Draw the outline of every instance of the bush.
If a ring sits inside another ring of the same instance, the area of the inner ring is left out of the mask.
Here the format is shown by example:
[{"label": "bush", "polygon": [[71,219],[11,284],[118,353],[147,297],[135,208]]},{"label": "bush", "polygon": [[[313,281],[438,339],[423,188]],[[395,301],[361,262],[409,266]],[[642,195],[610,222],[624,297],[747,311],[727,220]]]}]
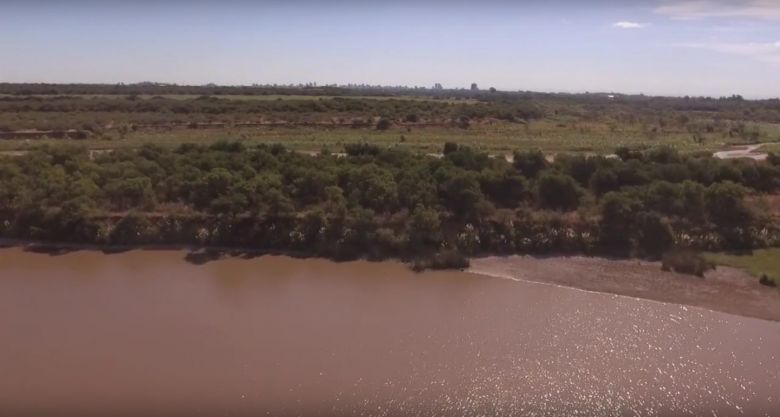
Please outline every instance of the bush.
[{"label": "bush", "polygon": [[638,215],[636,219],[637,227],[637,243],[646,256],[659,256],[670,248],[674,243],[674,236],[668,220],[663,218],[657,214],[643,212]]},{"label": "bush", "polygon": [[344,146],[345,152],[348,156],[375,156],[381,153],[381,148],[376,145],[365,143],[348,144]]},{"label": "bush", "polygon": [[495,170],[483,170],[479,179],[483,193],[500,206],[512,208],[516,207],[530,196],[529,188],[527,180],[517,172],[509,169],[503,171]]},{"label": "bush", "polygon": [[529,178],[535,178],[543,169],[547,167],[547,162],[542,152],[540,151],[515,151],[513,155],[513,166],[517,169],[525,176]]},{"label": "bush", "polygon": [[537,194],[540,205],[544,208],[556,210],[562,210],[567,211],[576,209],[578,207],[581,193],[574,179],[566,175],[554,173],[545,173],[540,176],[537,183]]},{"label": "bush", "polygon": [[440,270],[453,269],[464,269],[469,267],[470,265],[468,258],[455,249],[443,249],[428,257],[418,258],[413,262],[412,267],[415,271],[422,271],[428,269]]},{"label": "bush", "polygon": [[630,159],[642,159],[643,155],[641,151],[636,150],[623,146],[616,149],[615,153],[622,161],[626,161]]},{"label": "bush", "polygon": [[598,168],[589,179],[589,185],[592,191],[598,196],[600,196],[612,191],[618,191],[620,187],[619,179],[614,169],[608,168]]},{"label": "bush", "polygon": [[419,121],[419,118],[417,114],[411,113],[412,114],[408,114],[404,117],[404,121],[407,122],[411,123],[415,123]]},{"label": "bush", "polygon": [[771,278],[769,278],[766,274],[762,274],[762,275],[759,280],[759,283],[766,286],[775,287],[777,286],[777,283],[775,279]]},{"label": "bush", "polygon": [[390,120],[385,118],[381,118],[377,123],[376,125],[376,129],[379,130],[386,130],[390,128],[392,124]]},{"label": "bush", "polygon": [[673,250],[665,253],[662,258],[662,269],[665,271],[670,271],[702,277],[706,271],[714,269],[714,265],[706,260],[701,254],[688,250]]},{"label": "bush", "polygon": [[740,249],[752,247],[753,242],[747,231],[755,219],[753,211],[747,204],[745,200],[746,192],[745,188],[732,182],[727,182],[713,184],[705,191],[705,200],[710,221],[718,226],[720,234],[731,249]]},{"label": "bush", "polygon": [[458,146],[456,143],[452,142],[445,142],[443,149],[443,154],[446,155],[457,151],[458,150]]},{"label": "bush", "polygon": [[600,211],[601,212],[600,227],[600,239],[603,245],[612,250],[627,254],[631,250],[630,246],[633,220],[637,212],[641,210],[642,205],[640,201],[624,193],[610,192],[602,199]]},{"label": "bush", "polygon": [[414,211],[409,222],[407,234],[409,238],[410,249],[415,250],[421,250],[427,247],[435,247],[439,245],[441,240],[441,225],[438,212],[433,209],[426,208],[422,206],[417,206]]},{"label": "bush", "polygon": [[157,234],[153,229],[151,224],[147,218],[141,214],[134,212],[130,212],[121,219],[111,233],[110,240],[112,244],[140,244],[153,242]]},{"label": "bush", "polygon": [[443,205],[458,215],[469,217],[473,215],[478,204],[484,198],[478,181],[472,173],[460,170],[458,171],[448,171],[444,177],[439,187],[441,196],[440,201]]}]

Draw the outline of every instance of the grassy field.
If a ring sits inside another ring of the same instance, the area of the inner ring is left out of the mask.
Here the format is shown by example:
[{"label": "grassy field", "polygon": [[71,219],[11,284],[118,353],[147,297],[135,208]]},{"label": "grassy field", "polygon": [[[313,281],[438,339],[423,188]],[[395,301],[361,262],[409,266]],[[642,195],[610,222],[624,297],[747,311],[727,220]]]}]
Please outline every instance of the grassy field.
[{"label": "grassy field", "polygon": [[[339,152],[347,143],[368,142],[383,146],[399,146],[418,151],[439,152],[447,141],[467,145],[494,154],[508,154],[517,149],[538,149],[548,154],[566,152],[611,154],[619,147],[645,148],[671,146],[682,152],[712,152],[736,144],[780,142],[780,108],[772,103],[722,100],[631,97],[609,100],[602,95],[557,96],[506,93],[496,94],[463,91],[393,92],[350,91],[326,90],[320,95],[307,95],[300,89],[253,89],[135,86],[133,90],[117,90],[118,86],[5,86],[6,100],[0,100],[0,151],[24,150],[40,144],[69,142],[93,149],[133,148],[148,143],[171,147],[186,143],[208,144],[225,140],[243,141],[247,144],[280,143],[297,150],[318,151],[324,148]],[[769,143],[763,150],[779,152],[780,143]],[[201,100],[200,90],[205,95],[220,100]],[[58,139],[67,136],[81,139]]]},{"label": "grassy field", "polygon": [[466,129],[454,127],[420,127],[408,128],[396,126],[384,131],[368,128],[328,127],[268,127],[201,129],[174,129],[167,131],[144,131],[130,132],[123,136],[113,131],[105,137],[79,140],[47,139],[12,139],[0,141],[0,150],[20,150],[46,143],[60,143],[64,141],[80,144],[92,149],[119,148],[134,148],[149,142],[169,147],[191,142],[207,144],[222,140],[238,140],[250,145],[264,143],[281,143],[293,149],[317,151],[325,147],[338,152],[345,144],[365,141],[383,146],[400,146],[419,151],[439,152],[445,142],[454,142],[497,154],[509,153],[517,149],[538,149],[550,154],[563,152],[612,153],[618,146],[646,147],[669,145],[686,152],[710,152],[724,147],[725,141],[714,139],[696,143],[688,133],[667,133],[660,135],[650,135],[637,131],[611,131],[604,126],[594,125],[579,129],[559,128],[547,122],[539,122],[529,125],[503,123],[476,125]]},{"label": "grassy field", "polygon": [[769,143],[762,146],[761,149],[762,152],[769,152],[780,153],[780,142],[777,142],[773,143]]},{"label": "grassy field", "polygon": [[721,265],[730,266],[746,270],[752,275],[758,277],[765,275],[777,284],[780,284],[780,248],[772,248],[768,249],[760,249],[748,254],[710,253],[705,254],[706,259],[716,264]]}]

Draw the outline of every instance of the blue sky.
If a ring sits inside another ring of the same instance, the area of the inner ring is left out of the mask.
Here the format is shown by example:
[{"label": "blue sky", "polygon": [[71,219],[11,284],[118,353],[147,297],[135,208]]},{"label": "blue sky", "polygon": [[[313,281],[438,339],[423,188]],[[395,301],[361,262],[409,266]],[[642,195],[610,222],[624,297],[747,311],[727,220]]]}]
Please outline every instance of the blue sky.
[{"label": "blue sky", "polygon": [[571,92],[602,91],[671,95],[742,95],[755,98],[780,97],[780,0],[748,0],[500,1],[424,1],[237,1],[233,0],[157,1],[74,0],[70,1],[0,0],[0,82],[121,82],[158,81],[184,84],[327,83],[358,83],[430,86],[438,82],[447,87],[466,87],[472,82],[507,90],[563,91]]}]

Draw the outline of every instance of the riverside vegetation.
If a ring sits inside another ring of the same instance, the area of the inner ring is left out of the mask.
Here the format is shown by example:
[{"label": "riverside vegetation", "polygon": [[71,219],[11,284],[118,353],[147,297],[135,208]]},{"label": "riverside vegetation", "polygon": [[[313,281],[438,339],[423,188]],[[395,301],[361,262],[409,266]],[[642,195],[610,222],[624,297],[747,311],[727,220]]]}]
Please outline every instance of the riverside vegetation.
[{"label": "riverside vegetation", "polygon": [[773,207],[763,201],[780,187],[779,157],[765,161],[727,160],[681,153],[666,146],[643,151],[621,148],[615,157],[560,154],[550,163],[540,151],[515,151],[513,163],[455,143],[446,143],[440,157],[358,142],[344,147],[345,155],[308,155],[290,151],[282,145],[247,146],[240,142],[220,142],[209,145],[187,144],[172,148],[147,144],[135,150],[123,149],[92,155],[86,148],[72,145],[39,146],[22,155],[0,157],[0,235],[5,238],[51,242],[133,246],[151,244],[198,245],[295,252],[338,259],[395,257],[411,261],[417,268],[464,267],[473,255],[521,253],[538,254],[581,253],[658,258],[673,248],[713,251],[762,248],[780,245],[779,229]]}]

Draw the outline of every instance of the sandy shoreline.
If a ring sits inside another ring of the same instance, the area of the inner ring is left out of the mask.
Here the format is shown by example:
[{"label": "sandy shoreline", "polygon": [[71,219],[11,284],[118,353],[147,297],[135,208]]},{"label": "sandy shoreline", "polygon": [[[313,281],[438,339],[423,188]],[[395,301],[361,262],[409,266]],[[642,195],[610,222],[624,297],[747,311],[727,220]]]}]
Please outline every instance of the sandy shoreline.
[{"label": "sandy shoreline", "polygon": [[469,272],[482,275],[569,287],[596,292],[614,294],[677,304],[695,306],[726,313],[775,321],[780,321],[780,290],[760,285],[756,279],[740,269],[719,266],[715,271],[709,271],[703,279],[694,276],[662,271],[660,263],[632,259],[626,260],[579,256],[536,257],[515,255],[506,257],[485,257],[472,259]]}]

